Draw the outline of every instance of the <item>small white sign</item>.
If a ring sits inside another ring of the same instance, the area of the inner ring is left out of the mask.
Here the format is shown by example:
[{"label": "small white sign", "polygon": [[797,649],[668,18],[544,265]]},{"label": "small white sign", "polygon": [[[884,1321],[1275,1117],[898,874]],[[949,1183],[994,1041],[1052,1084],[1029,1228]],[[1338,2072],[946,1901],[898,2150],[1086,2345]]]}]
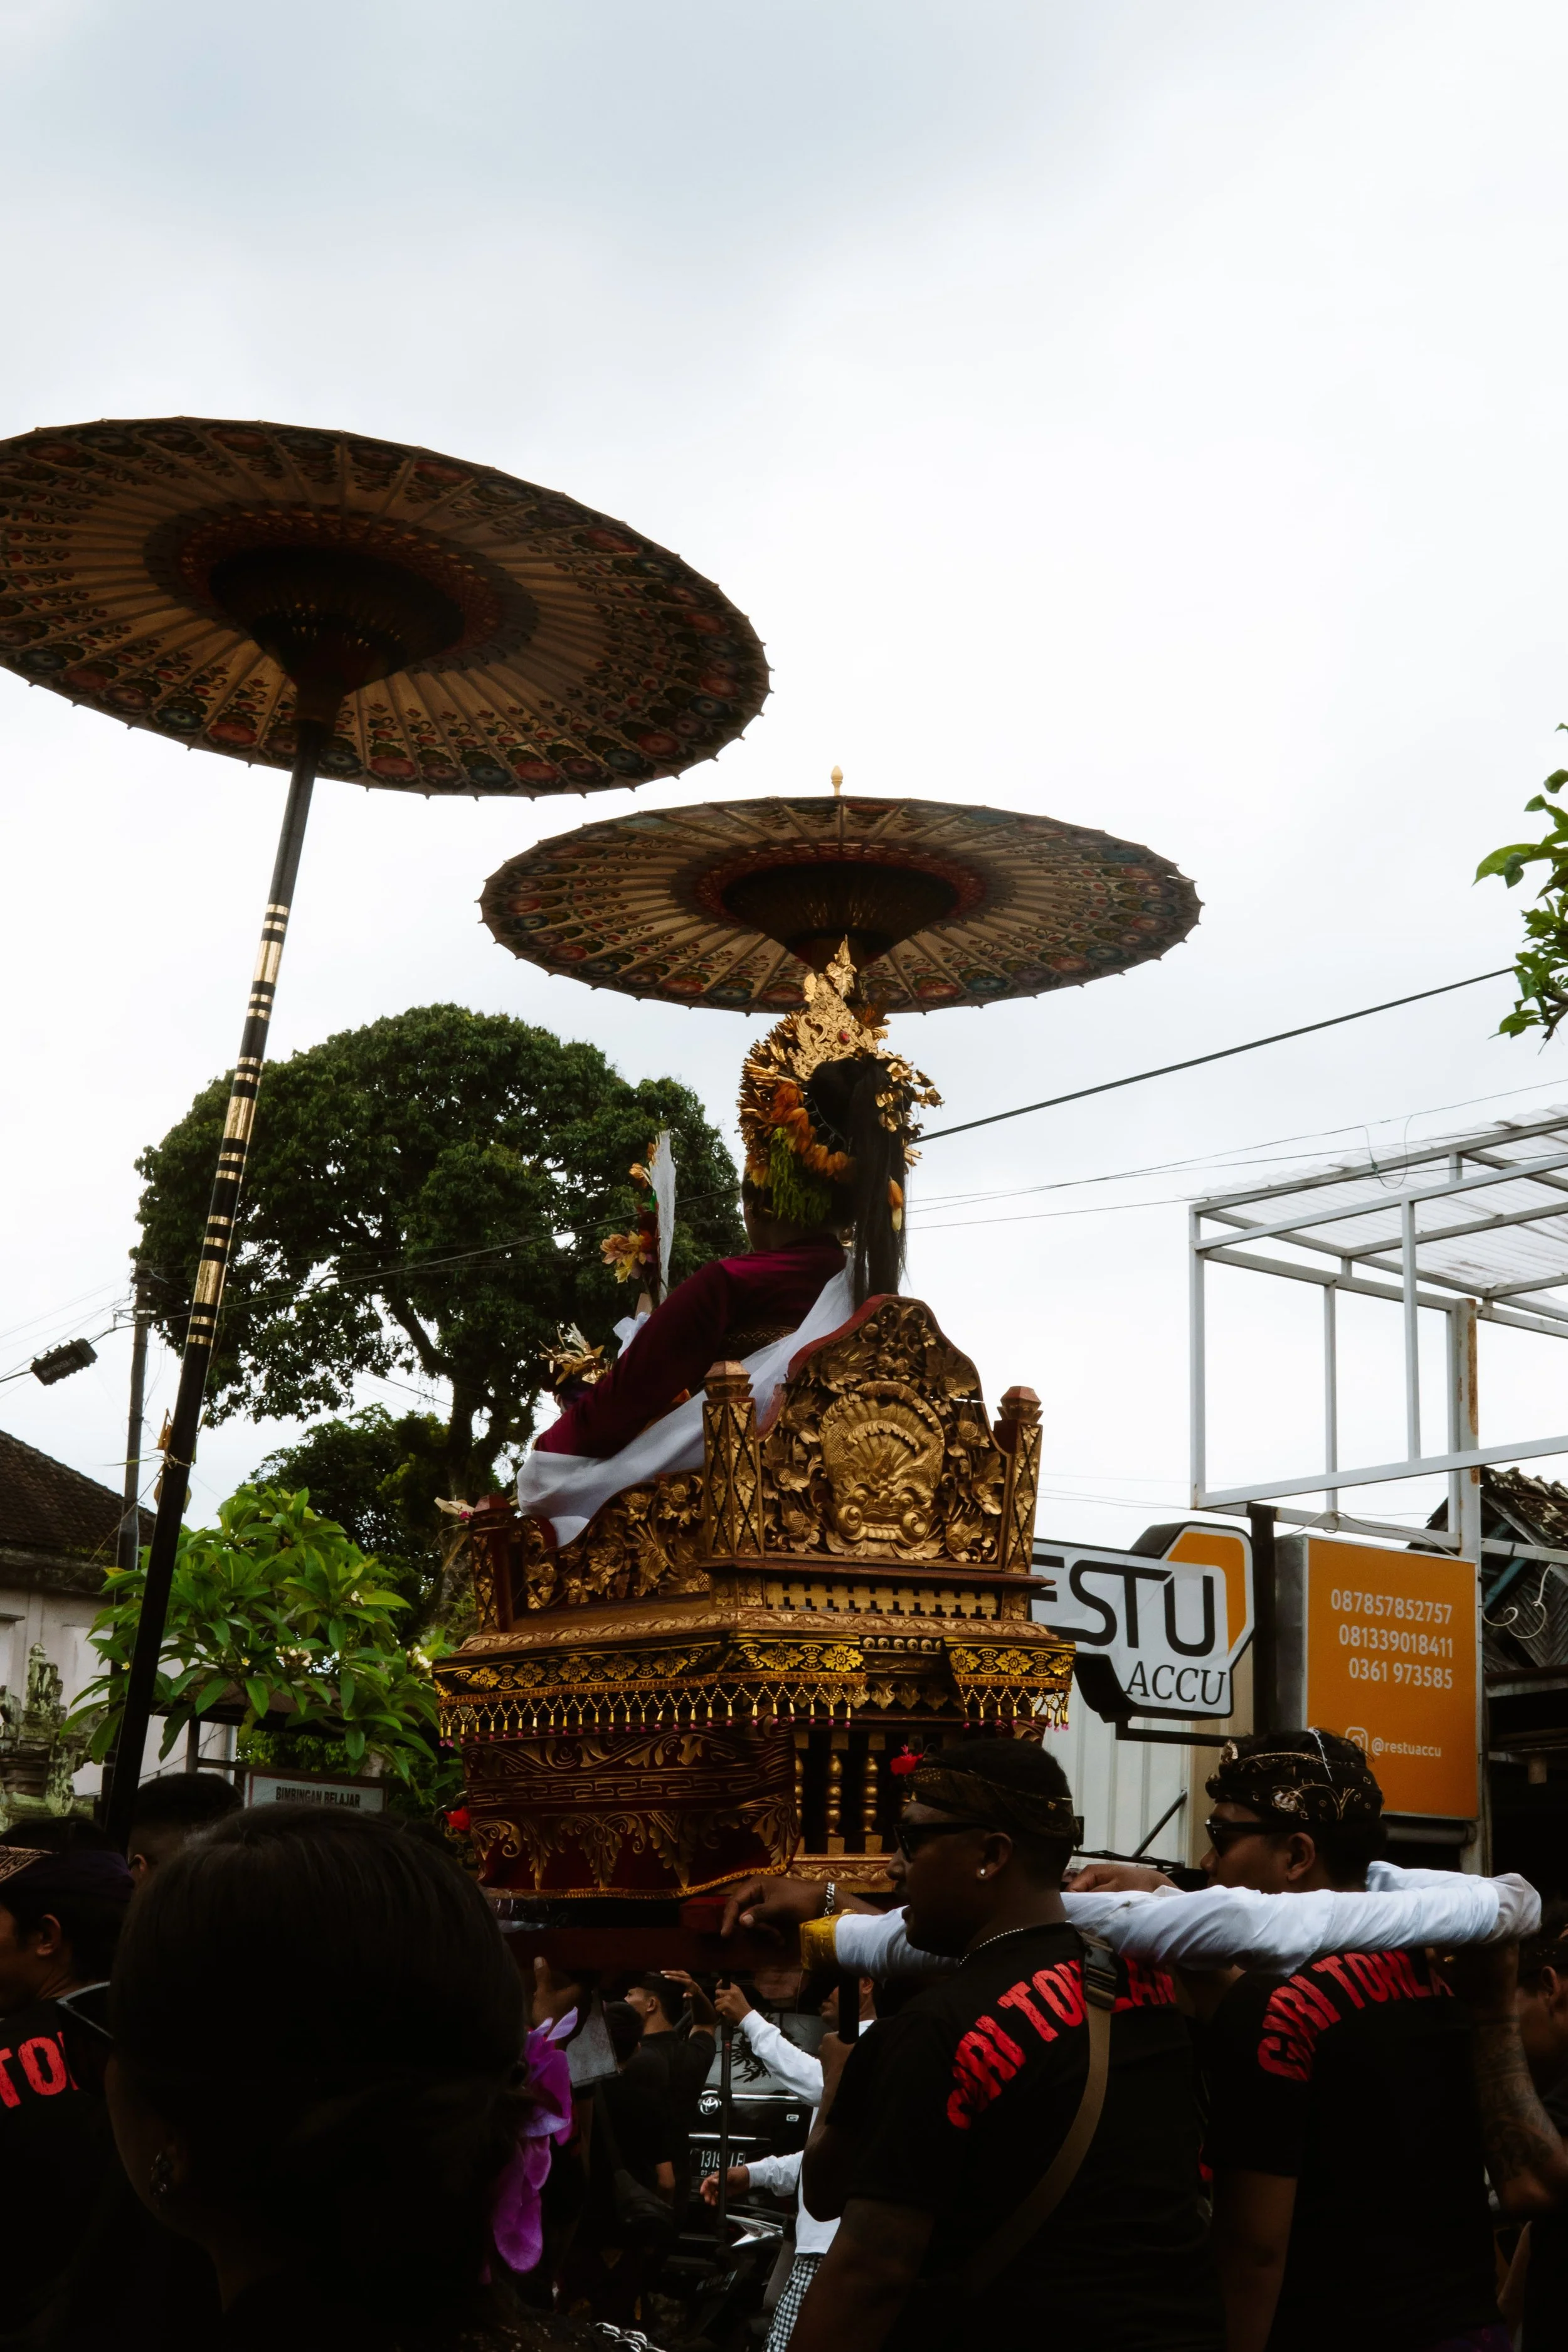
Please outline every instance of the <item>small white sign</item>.
[{"label": "small white sign", "polygon": [[246,1805],[300,1804],[377,1813],[384,1810],[384,1790],[380,1782],[370,1780],[333,1780],[279,1772],[253,1771],[247,1776]]},{"label": "small white sign", "polygon": [[1173,1530],[1159,1552],[1124,1552],[1036,1539],[1033,1571],[1049,1580],[1049,1589],[1035,1597],[1034,1618],[1076,1642],[1078,1679],[1088,1701],[1102,1717],[1131,1712],[1184,1718],[1222,1718],[1233,1713],[1233,1668],[1252,1636],[1253,1618],[1250,1543],[1241,1533],[1195,1525]]}]

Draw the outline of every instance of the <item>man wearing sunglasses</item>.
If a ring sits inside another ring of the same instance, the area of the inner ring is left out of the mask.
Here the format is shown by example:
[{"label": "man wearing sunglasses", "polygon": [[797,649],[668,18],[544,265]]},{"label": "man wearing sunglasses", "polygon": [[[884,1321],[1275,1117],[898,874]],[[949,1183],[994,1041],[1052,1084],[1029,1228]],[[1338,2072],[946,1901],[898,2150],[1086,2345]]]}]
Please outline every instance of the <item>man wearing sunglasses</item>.
[{"label": "man wearing sunglasses", "polygon": [[805,2204],[819,2217],[843,2216],[795,2324],[791,2352],[912,2352],[928,2346],[952,2352],[1038,2337],[1094,2343],[1098,2352],[1219,2352],[1222,2326],[1199,2200],[1198,2130],[1189,2038],[1169,1979],[1101,1951],[1092,1958],[1062,1909],[1060,1877],[1081,1832],[1059,1763],[1035,1741],[973,1739],[919,1763],[890,1870],[904,1897],[910,1941],[959,1965],[847,2052],[831,2037],[821,2050],[827,2087],[803,2170]]},{"label": "man wearing sunglasses", "polygon": [[[1226,2306],[1229,2352],[1311,2352],[1330,2342],[1341,2352],[1507,2352],[1509,2338],[1498,2317],[1480,2126],[1469,2073],[1469,2020],[1422,1948],[1361,1948],[1331,1949],[1287,1974],[1255,1969],[1242,1975],[1221,2000],[1206,2033],[1205,2065],[1212,2109],[1206,2151],[1215,2171],[1215,2239]],[[1214,1801],[1205,1867],[1215,1884],[1287,1895],[1362,1888],[1384,1842],[1382,1794],[1358,1747],[1330,1731],[1258,1733],[1226,1745],[1206,1790]]]}]

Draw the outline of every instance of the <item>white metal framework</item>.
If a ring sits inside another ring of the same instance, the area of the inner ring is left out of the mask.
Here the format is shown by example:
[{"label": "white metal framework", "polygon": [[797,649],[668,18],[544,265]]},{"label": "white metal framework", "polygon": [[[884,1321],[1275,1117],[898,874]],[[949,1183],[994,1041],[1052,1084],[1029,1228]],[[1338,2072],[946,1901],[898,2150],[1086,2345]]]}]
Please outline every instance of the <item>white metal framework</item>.
[{"label": "white metal framework", "polygon": [[[1476,1381],[1476,1326],[1482,1319],[1568,1340],[1568,1108],[1525,1124],[1507,1122],[1376,1162],[1340,1168],[1199,1202],[1191,1210],[1191,1447],[1193,1507],[1222,1512],[1247,1503],[1322,1492],[1328,1507],[1321,1514],[1282,1509],[1279,1516],[1306,1524],[1408,1538],[1410,1530],[1339,1514],[1339,1490],[1445,1473],[1450,1484],[1447,1530],[1424,1534],[1421,1540],[1480,1559],[1480,1465],[1568,1452],[1568,1434],[1480,1445]],[[1322,1293],[1323,1446],[1321,1462],[1303,1474],[1215,1491],[1206,1480],[1205,1273],[1214,1263],[1318,1286]],[[1393,1300],[1403,1307],[1406,1452],[1400,1461],[1347,1465],[1340,1459],[1336,1306],[1341,1293]],[[1447,1448],[1422,1454],[1418,1313],[1426,1307],[1447,1316]]]}]

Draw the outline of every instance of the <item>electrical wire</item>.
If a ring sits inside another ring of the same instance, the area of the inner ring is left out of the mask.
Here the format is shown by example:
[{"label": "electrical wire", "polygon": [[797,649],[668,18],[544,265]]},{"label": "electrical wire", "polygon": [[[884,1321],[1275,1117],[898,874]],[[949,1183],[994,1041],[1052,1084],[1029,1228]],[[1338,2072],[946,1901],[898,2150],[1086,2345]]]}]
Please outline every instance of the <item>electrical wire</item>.
[{"label": "electrical wire", "polygon": [[[1512,966],[1273,1034],[1269,1036],[973,1120],[926,1134],[921,1142],[929,1142],[1216,1061],[1501,977],[1512,971]],[[1272,1145],[1353,1132],[1365,1123],[1352,1123],[1340,1129],[1310,1131],[1236,1148],[1236,1155],[1211,1154],[1042,1185],[935,1196],[910,1211],[910,1231],[935,1232],[962,1229],[959,1220],[937,1225],[925,1221],[932,1212],[974,1202],[1131,1180],[1142,1175],[1173,1172],[1182,1167],[1245,1165],[1239,1155],[1268,1150]],[[396,1260],[361,1272],[344,1273],[303,1286],[282,1282],[226,1304],[226,1313],[255,1311],[276,1298],[300,1300],[326,1289],[370,1286],[397,1273],[417,1276],[502,1255],[538,1240],[536,1232],[437,1258]],[[1557,1082],[1542,1081],[1531,1086],[1405,1114],[1406,1120],[1436,1115],[1440,1111],[1541,1090]],[[616,1220],[608,1218],[584,1226],[562,1226],[558,1231],[587,1236],[612,1229]],[[719,1185],[684,1197],[688,1207],[724,1196],[731,1188]],[[1173,1196],[1158,1201],[1115,1204],[1121,1208],[1164,1206],[1191,1196]],[[41,1315],[0,1335],[10,1336],[58,1317]],[[167,1279],[171,1270],[146,1263],[142,1271]],[[1024,1219],[968,1219],[967,1224],[1031,1221]],[[96,1297],[106,1285],[81,1297],[84,1300]],[[1044,1214],[1080,1214],[1099,1212],[1073,1211]]]},{"label": "electrical wire", "polygon": [[1511,974],[1512,965],[1329,1018],[1100,1084],[929,1132],[922,1140],[930,1142],[1048,1108],[1054,1108],[1252,1051]]}]

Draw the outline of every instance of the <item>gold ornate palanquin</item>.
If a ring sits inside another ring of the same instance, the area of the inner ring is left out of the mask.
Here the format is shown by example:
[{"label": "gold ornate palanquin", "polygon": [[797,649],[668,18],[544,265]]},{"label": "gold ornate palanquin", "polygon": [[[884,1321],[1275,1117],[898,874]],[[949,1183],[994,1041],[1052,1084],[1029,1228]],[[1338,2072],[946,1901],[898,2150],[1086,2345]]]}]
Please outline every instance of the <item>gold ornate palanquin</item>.
[{"label": "gold ornate palanquin", "polygon": [[1039,1402],[1029,1389],[1009,1390],[991,1427],[973,1365],[949,1344],[922,1302],[882,1296],[795,1360],[768,1426],[760,1433],[744,1370],[723,1362],[708,1376],[703,1467],[621,1492],[566,1546],[498,1496],[470,1520],[479,1631],[437,1667],[445,1734],[461,1748],[472,1831],[489,1886],[553,1897],[679,1897],[763,1869],[880,1883],[902,1794],[888,1766],[907,1744],[927,1749],[975,1726],[1033,1732],[1065,1722],[1072,1647],[1031,1621],[1029,1565],[1040,1453]]}]

